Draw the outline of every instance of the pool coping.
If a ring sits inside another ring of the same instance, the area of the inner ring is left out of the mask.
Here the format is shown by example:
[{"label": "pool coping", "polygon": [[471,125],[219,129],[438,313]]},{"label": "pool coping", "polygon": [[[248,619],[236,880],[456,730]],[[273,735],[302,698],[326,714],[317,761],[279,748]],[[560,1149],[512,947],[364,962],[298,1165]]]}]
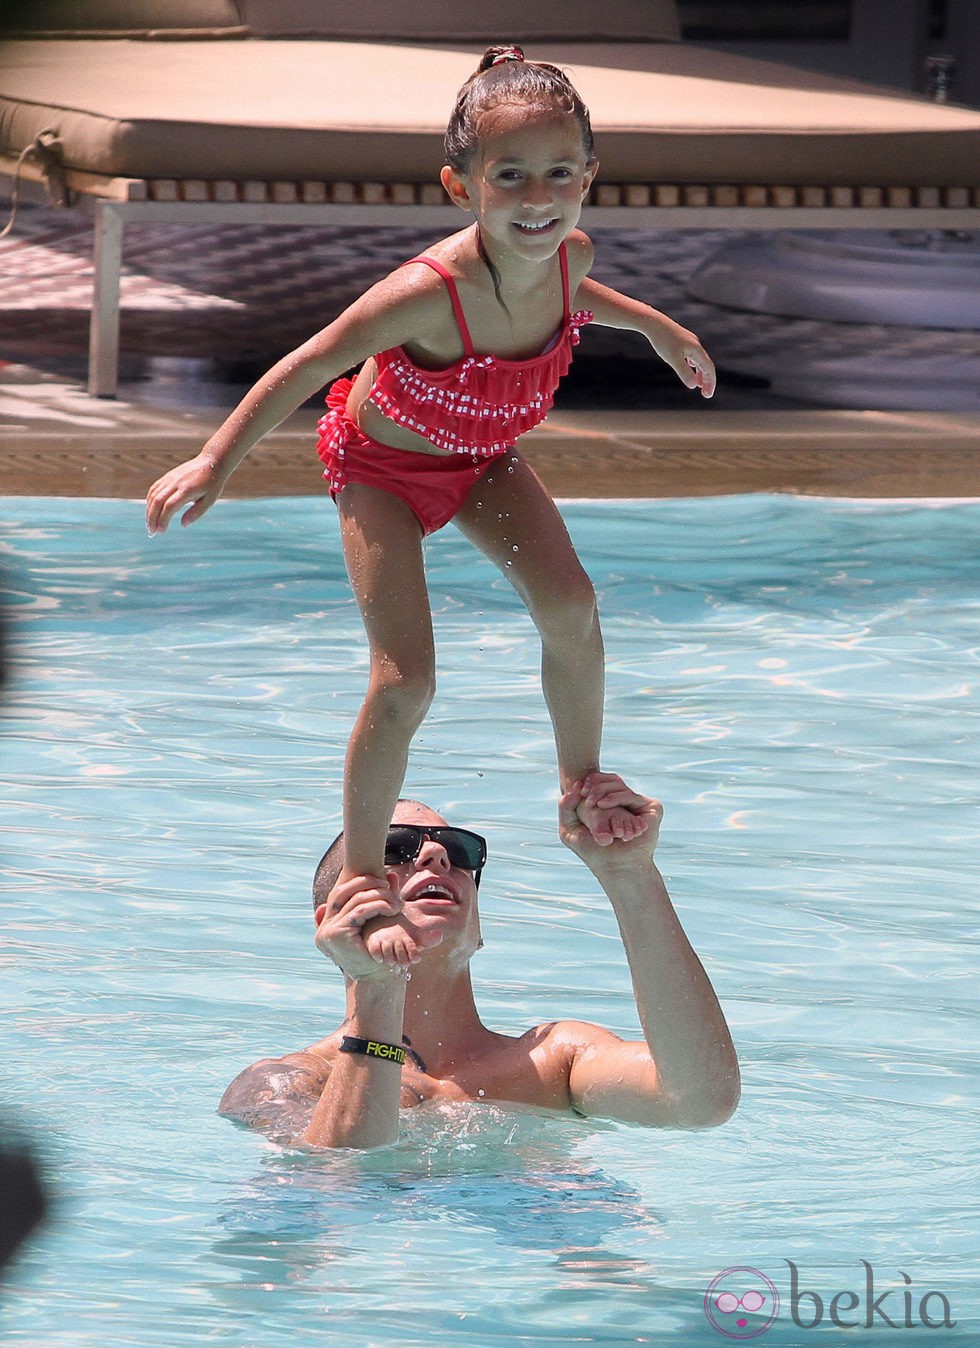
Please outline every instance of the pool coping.
[{"label": "pool coping", "polygon": [[[556,497],[600,499],[716,495],[763,492],[851,497],[980,498],[980,413],[823,410],[699,411],[654,410],[557,412],[522,440],[521,450]],[[223,414],[219,409],[192,412],[94,400],[81,393],[64,397],[56,415],[32,416],[26,405],[32,390],[27,384],[5,387],[22,389],[26,416],[0,419],[1,495],[141,498],[152,481],[174,464],[195,454]],[[325,490],[314,448],[317,411],[304,408],[268,437],[234,475],[226,494],[238,498],[322,494]]]}]

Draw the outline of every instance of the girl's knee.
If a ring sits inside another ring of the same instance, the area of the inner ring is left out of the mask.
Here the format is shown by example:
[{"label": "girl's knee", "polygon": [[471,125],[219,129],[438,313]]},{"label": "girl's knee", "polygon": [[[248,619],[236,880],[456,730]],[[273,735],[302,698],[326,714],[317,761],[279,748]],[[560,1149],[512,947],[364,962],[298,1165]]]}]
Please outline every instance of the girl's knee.
[{"label": "girl's knee", "polygon": [[372,671],[367,700],[374,720],[409,726],[413,731],[426,715],[435,695],[435,674],[433,668],[418,666],[407,670],[390,664],[386,664]]},{"label": "girl's knee", "polygon": [[561,587],[557,587],[540,596],[531,607],[531,613],[544,641],[569,642],[581,642],[588,638],[598,626],[598,613],[595,591],[591,581],[585,571],[580,571]]}]

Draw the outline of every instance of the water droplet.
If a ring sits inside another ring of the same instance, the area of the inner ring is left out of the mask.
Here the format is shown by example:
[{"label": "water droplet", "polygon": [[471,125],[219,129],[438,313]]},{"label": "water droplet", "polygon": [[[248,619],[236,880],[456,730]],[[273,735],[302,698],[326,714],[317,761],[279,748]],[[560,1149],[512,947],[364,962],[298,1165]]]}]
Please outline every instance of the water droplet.
[{"label": "water droplet", "polygon": [[514,552],[518,552],[519,550],[519,546],[517,545],[512,545],[512,551]]},{"label": "water droplet", "polygon": [[484,775],[484,770],[477,770],[477,774],[481,779]]},{"label": "water droplet", "polygon": [[478,1095],[479,1097],[483,1097],[485,1096],[485,1092],[482,1088],[478,1090]]}]

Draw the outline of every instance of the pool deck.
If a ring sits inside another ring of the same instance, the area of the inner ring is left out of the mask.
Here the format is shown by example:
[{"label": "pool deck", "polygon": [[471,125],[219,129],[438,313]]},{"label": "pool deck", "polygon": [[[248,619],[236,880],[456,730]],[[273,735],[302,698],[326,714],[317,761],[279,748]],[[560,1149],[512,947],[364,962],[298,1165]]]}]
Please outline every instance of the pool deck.
[{"label": "pool deck", "polygon": [[[124,279],[123,344],[129,363],[115,400],[90,398],[83,383],[91,286],[91,223],[73,213],[33,207],[20,215],[15,234],[0,242],[0,494],[141,498],[161,472],[196,453],[247,385],[223,382],[242,351],[287,351],[375,277],[412,252],[417,241],[381,231],[336,230],[329,238],[310,231],[134,230]],[[656,497],[771,492],[858,497],[980,497],[980,411],[910,411],[837,410],[778,395],[736,375],[709,405],[672,387],[630,407],[630,380],[612,389],[601,370],[584,393],[580,389],[522,441],[522,450],[554,494],[563,497]],[[930,379],[961,379],[980,364],[980,337],[973,333],[929,332],[740,315],[692,301],[684,282],[719,239],[709,233],[666,232],[643,240],[612,230],[602,240],[611,284],[650,297],[698,331],[734,375],[750,347],[763,371],[791,370],[814,358],[858,367],[870,351],[893,361],[893,370],[923,370]],[[308,405],[267,438],[232,478],[229,496],[318,494],[325,490],[313,444],[317,409]],[[584,339],[575,365],[602,355]]]},{"label": "pool deck", "polygon": [[[558,411],[522,441],[522,450],[555,496],[600,498],[694,496],[764,491],[851,497],[980,497],[980,416],[968,413],[777,409],[726,410],[713,408],[580,411]],[[182,407],[179,386],[165,398],[124,389],[117,400],[92,399],[78,382],[39,373],[26,366],[0,368],[0,459],[3,494],[140,498],[160,473],[196,452],[224,415],[224,406]],[[314,449],[316,410],[304,407],[267,439],[234,475],[227,494],[242,497],[319,494],[325,490]]]}]

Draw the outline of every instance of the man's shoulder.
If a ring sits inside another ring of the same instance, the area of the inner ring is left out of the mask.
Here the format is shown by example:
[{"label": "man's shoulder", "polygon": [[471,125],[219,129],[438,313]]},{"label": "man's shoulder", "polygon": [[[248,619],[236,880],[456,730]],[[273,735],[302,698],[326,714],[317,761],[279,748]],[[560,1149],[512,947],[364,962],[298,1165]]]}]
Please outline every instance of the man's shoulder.
[{"label": "man's shoulder", "polygon": [[480,1091],[495,1098],[561,1110],[572,1108],[572,1082],[578,1065],[592,1056],[621,1043],[617,1036],[589,1022],[563,1019],[534,1025],[518,1037],[500,1036],[497,1050],[489,1052],[478,1066]]},{"label": "man's shoulder", "polygon": [[527,1031],[523,1037],[524,1041],[530,1040],[538,1044],[557,1047],[562,1045],[578,1048],[621,1042],[620,1036],[605,1028],[590,1022],[571,1019],[561,1019],[538,1025]]},{"label": "man's shoulder", "polygon": [[219,1113],[252,1126],[266,1126],[269,1114],[300,1103],[316,1102],[330,1069],[324,1057],[310,1048],[275,1058],[260,1059],[239,1073],[226,1089],[219,1104]]},{"label": "man's shoulder", "polygon": [[622,1042],[619,1036],[608,1030],[591,1022],[569,1019],[561,1019],[537,1025],[528,1030],[516,1043],[541,1065],[567,1076],[577,1060],[590,1051],[601,1050]]}]

